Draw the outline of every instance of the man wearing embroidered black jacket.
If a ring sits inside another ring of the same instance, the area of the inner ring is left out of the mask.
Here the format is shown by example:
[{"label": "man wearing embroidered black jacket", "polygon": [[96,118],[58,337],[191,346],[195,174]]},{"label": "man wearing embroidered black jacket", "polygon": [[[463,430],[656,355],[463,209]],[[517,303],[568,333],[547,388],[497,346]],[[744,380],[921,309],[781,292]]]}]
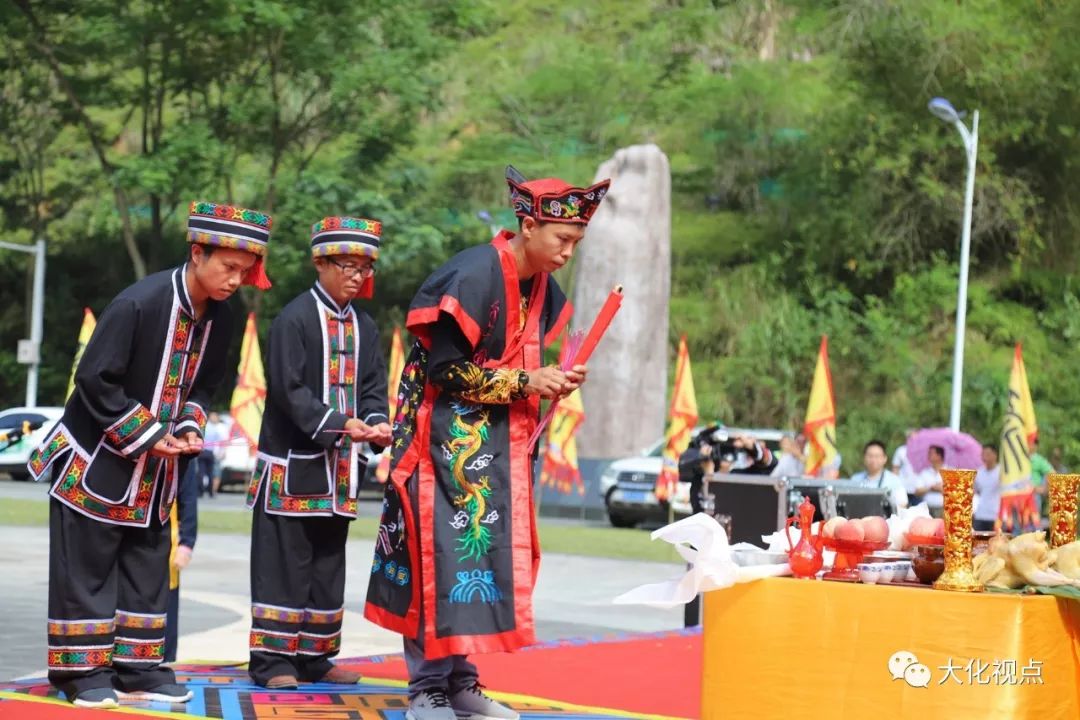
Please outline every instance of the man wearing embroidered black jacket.
[{"label": "man wearing embroidered black jacket", "polygon": [[532,463],[528,441],[538,422],[540,399],[569,395],[585,378],[584,366],[565,371],[543,365],[543,349],[557,339],[573,312],[552,274],[569,261],[592,215],[607,192],[608,181],[580,189],[554,177],[529,182],[508,167],[509,198],[519,219],[518,232],[502,231],[488,244],[467,249],[436,270],[422,285],[410,307],[406,325],[417,339],[404,368],[395,419],[391,469],[373,561],[365,614],[371,621],[402,634],[410,679],[408,720],[515,719],[517,714],[484,694],[468,654],[516,650],[535,642],[531,596],[541,554],[534,522]]},{"label": "man wearing embroidered black jacket", "polygon": [[256,683],[272,689],[295,689],[300,682],[357,683],[358,674],[335,666],[329,659],[339,652],[344,603],[345,549],[350,521],[356,517],[357,495],[362,472],[358,462],[357,442],[389,445],[387,378],[375,323],[366,313],[356,311],[350,304],[354,297],[371,298],[382,225],[376,221],[349,217],[327,217],[312,227],[312,256],[319,278],[313,287],[290,302],[273,321],[269,341],[267,400],[260,433],[258,456],[248,494],[248,505],[254,507],[251,549],[252,626],[249,644],[249,673]]},{"label": "man wearing embroidered black jacket", "polygon": [[168,594],[169,514],[189,459],[201,450],[208,403],[226,373],[226,358],[232,334],[232,316],[225,302],[242,283],[268,289],[263,262],[272,219],[259,211],[193,201],[189,214],[190,259],[184,266],[151,275],[121,292],[105,309],[79,363],[73,392],[60,421],[27,464],[38,481],[53,467],[50,512],[50,569],[48,615],[48,668],[50,681],[78,706],[116,708],[120,696],[183,703],[192,695],[176,683],[172,669],[162,666]]}]

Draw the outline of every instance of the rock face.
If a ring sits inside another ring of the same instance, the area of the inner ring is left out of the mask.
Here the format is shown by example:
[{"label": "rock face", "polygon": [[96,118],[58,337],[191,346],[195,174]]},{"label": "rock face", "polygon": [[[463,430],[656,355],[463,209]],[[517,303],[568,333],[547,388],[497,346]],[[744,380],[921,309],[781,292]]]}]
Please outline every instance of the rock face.
[{"label": "rock face", "polygon": [[590,361],[590,376],[582,392],[587,419],[578,434],[579,455],[592,458],[615,458],[638,452],[663,435],[666,414],[668,315],[670,291],[671,223],[670,170],[667,156],[654,144],[624,147],[600,167],[594,181],[611,178],[611,188],[589,224],[586,236],[577,249],[573,296],[575,311],[572,328],[587,330],[613,286],[623,284],[625,296],[619,312]]}]

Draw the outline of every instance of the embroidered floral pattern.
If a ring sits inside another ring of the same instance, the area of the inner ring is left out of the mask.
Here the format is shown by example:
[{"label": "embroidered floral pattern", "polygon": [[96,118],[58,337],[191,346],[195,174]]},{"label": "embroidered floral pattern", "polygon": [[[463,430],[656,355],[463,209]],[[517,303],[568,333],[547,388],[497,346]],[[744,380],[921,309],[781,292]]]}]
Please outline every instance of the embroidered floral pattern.
[{"label": "embroidered floral pattern", "polygon": [[382,224],[378,221],[361,218],[338,216],[325,218],[312,225],[312,235],[328,231],[341,230],[352,230],[381,236]]},{"label": "embroidered floral pattern", "polygon": [[163,629],[166,625],[166,614],[154,614],[134,613],[121,610],[117,610],[115,622],[117,627],[141,629]]},{"label": "embroidered floral pattern", "polygon": [[258,256],[266,256],[266,243],[252,239],[230,235],[194,230],[189,230],[188,235],[189,242],[245,251]]},{"label": "embroidered floral pattern", "polygon": [[252,604],[251,614],[253,618],[298,624],[303,622],[305,618],[305,611],[301,609],[286,608],[260,604]]},{"label": "embroidered floral pattern", "polygon": [[164,657],[164,639],[144,640],[122,637],[116,637],[113,655],[114,662],[142,663],[160,663]]},{"label": "embroidered floral pattern", "polygon": [[[355,354],[355,327],[351,317],[343,320],[328,312],[325,316],[330,358],[327,381],[330,385],[330,407],[348,417],[354,417],[356,413],[355,398],[356,367]],[[351,461],[353,441],[346,436],[341,441],[336,451],[335,474],[335,511],[346,516],[355,517],[357,512],[357,499],[349,498],[350,480],[355,468]]]},{"label": "embroidered floral pattern", "polygon": [[35,478],[40,478],[52,461],[56,458],[58,454],[70,447],[70,442],[66,434],[62,430],[56,432],[47,445],[43,448],[39,447],[34,449],[30,457],[28,464]]},{"label": "embroidered floral pattern", "polygon": [[86,669],[111,665],[113,649],[110,645],[105,647],[93,646],[89,647],[69,646],[49,647],[47,657],[48,669],[60,671]]},{"label": "embroidered floral pattern", "polygon": [[179,419],[184,422],[190,421],[195,423],[198,427],[200,433],[205,433],[207,418],[205,411],[197,404],[189,401],[184,404]]},{"label": "embroidered floral pattern", "polygon": [[322,655],[335,653],[340,650],[341,636],[340,631],[329,635],[321,635],[303,632],[299,633],[297,651],[298,654],[312,655]]},{"label": "embroidered floral pattern", "polygon": [[333,500],[331,496],[319,497],[293,497],[284,495],[284,480],[286,469],[285,465],[276,463],[269,463],[269,478],[266,497],[267,510],[294,514],[318,512],[324,513],[333,509]]},{"label": "embroidered floral pattern", "polygon": [[65,636],[76,636],[107,635],[114,633],[115,625],[113,619],[84,620],[62,620],[48,619],[47,624],[47,631],[48,635]]},{"label": "embroidered floral pattern", "polygon": [[189,215],[212,217],[224,220],[242,222],[254,225],[270,230],[272,226],[272,218],[264,213],[239,207],[202,201],[192,201],[189,207]]},{"label": "embroidered floral pattern", "polygon": [[343,620],[344,609],[340,608],[336,610],[319,610],[309,608],[305,610],[305,619],[308,624],[328,624],[339,623]]},{"label": "embroidered floral pattern", "polygon": [[246,504],[248,508],[252,508],[256,502],[259,490],[267,470],[268,462],[261,457],[258,457],[248,485],[246,500]]},{"label": "embroidered floral pattern", "polygon": [[291,655],[295,655],[298,647],[298,636],[294,634],[252,629],[249,636],[249,649],[254,652],[260,651]]},{"label": "embroidered floral pattern", "polygon": [[141,405],[136,405],[131,411],[105,430],[106,439],[117,449],[122,449],[127,443],[147,430],[156,421],[149,409]]}]

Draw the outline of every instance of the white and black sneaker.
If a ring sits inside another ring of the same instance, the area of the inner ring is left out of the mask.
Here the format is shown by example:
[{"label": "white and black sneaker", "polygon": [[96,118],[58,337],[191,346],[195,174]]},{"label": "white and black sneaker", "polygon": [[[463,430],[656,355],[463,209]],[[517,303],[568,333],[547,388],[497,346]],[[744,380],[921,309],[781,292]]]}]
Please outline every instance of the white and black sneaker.
[{"label": "white and black sneaker", "polygon": [[111,688],[107,687],[89,689],[78,693],[72,701],[74,705],[82,707],[91,708],[110,709],[119,707],[118,696],[116,692]]},{"label": "white and black sneaker", "polygon": [[148,701],[172,703],[185,703],[192,699],[193,693],[184,686],[177,684],[168,683],[160,685],[148,690],[127,692],[121,690],[118,694],[121,699],[144,702]]},{"label": "white and black sneaker", "polygon": [[450,703],[457,720],[519,720],[519,714],[515,711],[486,695],[483,691],[483,686],[477,683],[471,687],[461,690],[450,697]]},{"label": "white and black sneaker", "polygon": [[441,689],[429,689],[423,691],[411,700],[406,715],[406,720],[458,720],[445,691]]}]

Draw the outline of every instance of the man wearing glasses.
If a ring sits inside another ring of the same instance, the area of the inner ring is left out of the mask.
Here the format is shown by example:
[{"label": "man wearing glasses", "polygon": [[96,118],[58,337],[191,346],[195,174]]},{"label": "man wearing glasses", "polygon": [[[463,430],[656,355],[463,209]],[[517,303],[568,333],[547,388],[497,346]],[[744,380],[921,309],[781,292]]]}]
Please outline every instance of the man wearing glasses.
[{"label": "man wearing glasses", "polygon": [[266,406],[261,429],[256,466],[249,486],[247,502],[254,510],[251,549],[252,628],[249,641],[249,673],[255,682],[270,689],[295,689],[300,682],[356,683],[360,675],[335,666],[330,660],[340,649],[346,563],[345,550],[349,521],[356,517],[358,487],[361,479],[356,443],[367,442],[378,448],[390,443],[391,431],[387,416],[387,377],[374,320],[350,306],[352,298],[372,298],[382,223],[359,218],[330,216],[313,225],[311,247],[318,278],[313,287],[290,302],[275,319],[270,329]]}]

